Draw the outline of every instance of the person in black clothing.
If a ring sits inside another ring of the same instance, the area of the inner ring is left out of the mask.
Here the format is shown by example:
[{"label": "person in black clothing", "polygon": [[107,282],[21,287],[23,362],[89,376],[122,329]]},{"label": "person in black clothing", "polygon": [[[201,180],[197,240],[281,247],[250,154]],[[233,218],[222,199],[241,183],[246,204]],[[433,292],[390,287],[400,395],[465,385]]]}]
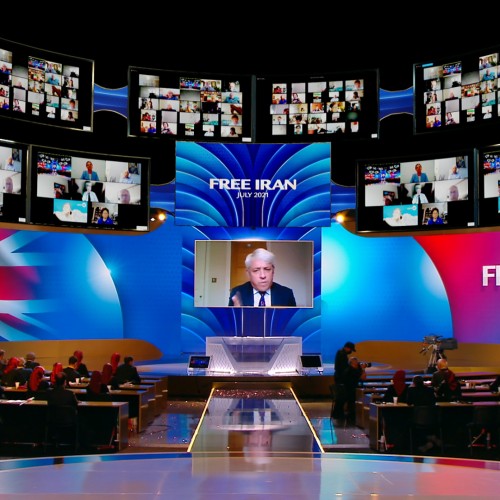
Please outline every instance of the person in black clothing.
[{"label": "person in black clothing", "polygon": [[339,349],[336,354],[334,364],[334,385],[332,386],[335,400],[332,411],[332,418],[344,418],[345,395],[345,391],[343,377],[346,370],[349,365],[349,355],[356,351],[354,343],[349,341],[344,344],[343,348]]},{"label": "person in black clothing", "polygon": [[344,409],[345,417],[349,423],[355,423],[355,417],[356,388],[360,386],[360,383],[366,379],[366,372],[364,366],[359,361],[357,357],[351,357],[349,360],[349,365],[345,370],[343,376],[343,383],[345,390],[345,400]]},{"label": "person in black clothing", "polygon": [[67,406],[73,406],[76,408],[78,405],[78,399],[73,391],[67,388],[67,375],[63,372],[59,372],[55,377],[55,382],[54,386],[51,390],[47,391],[46,397],[48,405]]},{"label": "person in black clothing", "polygon": [[[425,386],[423,376],[417,375],[413,378],[412,385],[408,388],[407,403],[411,406],[432,406],[436,404],[436,399],[435,392],[432,386]],[[418,441],[426,443],[418,447],[420,453],[424,453],[436,446],[440,446],[439,438],[436,435],[432,434],[430,435],[420,436]]]},{"label": "person in black clothing", "polygon": [[125,356],[123,364],[119,365],[114,376],[114,385],[118,385],[126,383],[139,384],[141,383],[141,379],[138,372],[137,368],[133,364],[133,356]]},{"label": "person in black clothing", "polygon": [[435,405],[436,399],[433,388],[424,384],[424,380],[421,375],[417,375],[413,378],[412,383],[408,389],[407,398],[407,404],[415,406],[424,406]]},{"label": "person in black clothing", "polygon": [[63,371],[66,375],[68,383],[69,382],[75,382],[77,378],[81,378],[81,374],[76,370],[76,365],[78,364],[78,360],[76,356],[72,355],[74,356],[70,356],[68,362],[68,366],[63,369]]},{"label": "person in black clothing", "polygon": [[25,368],[25,359],[21,357],[18,360],[18,366],[14,371],[12,376],[14,384],[18,381],[20,386],[26,386],[29,379],[32,373],[32,369],[28,368]]},{"label": "person in black clothing", "polygon": [[38,366],[40,366],[40,363],[35,360],[36,356],[34,352],[30,352],[26,354],[25,368],[29,369],[33,369]]},{"label": "person in black clothing", "polygon": [[80,375],[80,377],[86,378],[90,378],[90,374],[88,369],[85,363],[83,363],[83,352],[79,350],[75,350],[73,354],[77,359],[77,364],[76,362],[75,369],[77,370]]}]

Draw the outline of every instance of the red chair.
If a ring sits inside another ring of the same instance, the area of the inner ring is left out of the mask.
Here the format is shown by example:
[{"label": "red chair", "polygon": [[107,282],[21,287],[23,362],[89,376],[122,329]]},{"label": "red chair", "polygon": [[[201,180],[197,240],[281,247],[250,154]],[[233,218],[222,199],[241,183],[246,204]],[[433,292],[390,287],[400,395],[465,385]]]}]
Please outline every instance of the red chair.
[{"label": "red chair", "polygon": [[63,371],[63,367],[62,363],[58,362],[57,362],[55,363],[54,363],[52,371],[50,377],[50,382],[53,387],[55,384],[55,379],[57,374]]},{"label": "red chair", "polygon": [[120,354],[115,352],[111,355],[111,359],[112,373],[114,375],[119,364],[121,357],[121,355]]}]

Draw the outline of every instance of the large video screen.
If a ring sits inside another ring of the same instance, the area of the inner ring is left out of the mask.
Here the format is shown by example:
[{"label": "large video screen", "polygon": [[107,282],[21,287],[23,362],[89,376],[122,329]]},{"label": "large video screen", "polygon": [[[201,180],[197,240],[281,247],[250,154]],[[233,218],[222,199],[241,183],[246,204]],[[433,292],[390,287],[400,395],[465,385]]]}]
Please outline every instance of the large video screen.
[{"label": "large video screen", "polygon": [[26,188],[27,166],[27,145],[9,142],[4,142],[0,140],[0,222],[5,222],[22,223],[26,222]]},{"label": "large video screen", "polygon": [[314,296],[314,242],[305,240],[297,241],[245,241],[197,240],[195,244],[195,272],[194,295],[195,307],[239,307],[312,308]]},{"label": "large video screen", "polygon": [[73,151],[36,146],[32,146],[31,155],[31,223],[59,226],[88,227],[113,230],[149,231],[149,192],[150,160],[146,158],[130,157]]},{"label": "large video screen", "polygon": [[482,149],[479,153],[478,175],[479,191],[478,205],[479,205],[479,226],[496,226],[500,225],[500,146],[493,146],[491,147]]},{"label": "large video screen", "polygon": [[441,230],[474,227],[476,223],[475,210],[475,164],[473,151],[453,153],[440,155],[358,161],[357,180],[357,231],[431,231],[437,229]]},{"label": "large video screen", "polygon": [[204,74],[129,67],[129,100],[128,104],[129,134],[133,136],[156,137],[187,140],[223,140],[238,142],[251,140],[251,87],[252,77],[248,75],[234,75]]},{"label": "large video screen", "polygon": [[343,138],[358,139],[369,139],[378,138],[379,130],[378,95],[378,72],[373,70],[317,75],[257,76],[256,84],[257,90],[256,136],[258,141],[274,141],[282,140],[303,142],[336,141]]},{"label": "large video screen", "polygon": [[445,130],[462,129],[476,125],[497,122],[499,116],[498,82],[498,61],[499,49],[491,49],[487,51],[463,54],[459,56],[430,62],[419,63],[414,65],[414,132],[419,133],[438,133]]},{"label": "large video screen", "polygon": [[38,123],[47,124],[88,131],[92,131],[93,111],[94,61],[49,51],[0,39],[0,117],[23,119]]}]

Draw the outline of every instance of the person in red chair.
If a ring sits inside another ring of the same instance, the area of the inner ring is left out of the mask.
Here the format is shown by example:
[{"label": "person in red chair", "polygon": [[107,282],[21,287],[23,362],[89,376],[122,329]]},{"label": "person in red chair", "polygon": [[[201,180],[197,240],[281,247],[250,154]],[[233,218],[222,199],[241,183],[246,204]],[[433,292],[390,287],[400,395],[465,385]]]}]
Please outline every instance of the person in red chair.
[{"label": "person in red chair", "polygon": [[35,397],[35,399],[46,399],[45,396],[47,391],[50,387],[49,381],[45,379],[45,369],[39,365],[34,368],[30,377],[27,388],[29,397]]},{"label": "person in red chair", "polygon": [[17,369],[19,362],[19,358],[15,357],[11,357],[8,361],[6,366],[3,372],[1,380],[1,385],[5,387],[13,387],[14,385],[15,370]]},{"label": "person in red chair", "polygon": [[101,379],[102,383],[108,386],[112,384],[113,374],[113,369],[111,363],[105,363],[103,366],[101,374]]},{"label": "person in red chair", "polygon": [[116,352],[111,355],[111,361],[110,361],[112,368],[112,374],[114,375],[116,372],[117,368],[118,368],[121,357],[119,353]]},{"label": "person in red chair", "polygon": [[90,381],[86,389],[87,395],[87,399],[95,401],[110,400],[109,395],[109,391],[107,385],[102,382],[102,377],[101,372],[97,370],[93,370],[90,379]]},{"label": "person in red chair", "polygon": [[57,374],[62,372],[63,371],[63,367],[62,363],[58,362],[55,362],[50,376],[50,383],[52,387],[54,387]]}]

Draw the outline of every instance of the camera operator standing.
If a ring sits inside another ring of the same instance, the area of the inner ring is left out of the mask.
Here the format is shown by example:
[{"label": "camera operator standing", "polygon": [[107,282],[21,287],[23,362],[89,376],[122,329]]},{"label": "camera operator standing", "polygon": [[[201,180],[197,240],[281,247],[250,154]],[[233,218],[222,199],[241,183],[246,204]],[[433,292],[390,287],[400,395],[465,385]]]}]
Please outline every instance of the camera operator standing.
[{"label": "camera operator standing", "polygon": [[345,391],[345,416],[348,424],[355,424],[355,412],[356,388],[360,386],[360,382],[366,380],[367,375],[365,369],[368,365],[365,363],[360,363],[357,357],[350,357],[348,367],[344,370],[343,380]]},{"label": "camera operator standing", "polygon": [[345,404],[346,400],[345,396],[344,377],[345,372],[349,365],[349,355],[356,351],[354,343],[347,341],[342,348],[337,351],[334,363],[334,383],[333,387],[334,403],[332,410],[332,418],[343,419],[345,415]]}]

